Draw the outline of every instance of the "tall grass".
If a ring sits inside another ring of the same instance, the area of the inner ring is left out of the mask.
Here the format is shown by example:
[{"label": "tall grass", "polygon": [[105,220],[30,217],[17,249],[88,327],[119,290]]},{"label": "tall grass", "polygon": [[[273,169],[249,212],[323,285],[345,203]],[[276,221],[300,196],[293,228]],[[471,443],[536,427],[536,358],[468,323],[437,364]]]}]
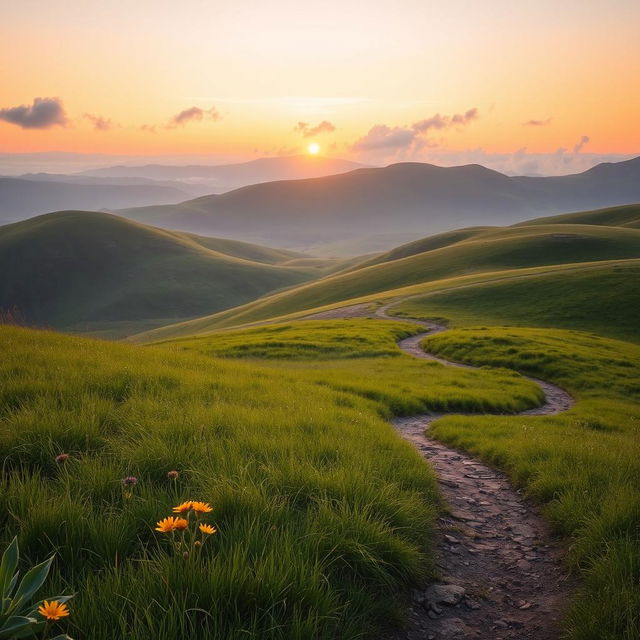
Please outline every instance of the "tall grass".
[{"label": "tall grass", "polygon": [[[403,442],[380,416],[449,406],[502,409],[534,405],[540,397],[537,388],[508,371],[460,372],[458,379],[440,365],[415,361],[397,352],[395,337],[416,331],[413,325],[363,321],[338,321],[331,328],[312,323],[301,328],[308,342],[338,341],[342,350],[386,350],[395,357],[341,359],[321,362],[269,360],[270,365],[209,358],[207,341],[190,343],[186,354],[179,343],[147,348],[132,347],[10,327],[0,327],[4,356],[0,364],[0,450],[3,460],[0,482],[0,542],[17,533],[29,562],[57,552],[53,586],[77,592],[70,620],[74,637],[95,640],[119,638],[170,640],[181,638],[347,639],[373,635],[399,620],[398,596],[409,586],[435,571],[429,550],[439,502],[433,474],[413,447]],[[221,531],[206,545],[200,562],[168,554],[153,526],[175,503],[187,499],[203,499],[216,506],[211,519]],[[124,492],[120,479],[136,476],[139,483]],[[63,451],[71,457],[61,464],[54,458]],[[166,475],[175,468],[180,474],[176,481]]]}]

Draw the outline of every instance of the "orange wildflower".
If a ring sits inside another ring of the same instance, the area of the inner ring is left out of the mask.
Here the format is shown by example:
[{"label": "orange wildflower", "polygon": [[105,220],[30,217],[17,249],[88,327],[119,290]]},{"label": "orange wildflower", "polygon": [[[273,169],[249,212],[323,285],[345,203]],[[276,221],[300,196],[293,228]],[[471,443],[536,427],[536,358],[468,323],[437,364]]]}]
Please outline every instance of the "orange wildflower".
[{"label": "orange wildflower", "polygon": [[164,533],[168,533],[173,531],[177,528],[176,525],[176,521],[181,519],[172,517],[168,517],[159,521],[156,526],[155,530]]},{"label": "orange wildflower", "polygon": [[58,600],[48,601],[45,600],[42,605],[38,608],[38,612],[44,617],[49,620],[57,621],[61,618],[69,615],[69,611],[66,604],[61,604]]},{"label": "orange wildflower", "polygon": [[217,533],[217,529],[214,526],[206,524],[199,524],[199,529],[203,534],[210,535]]},{"label": "orange wildflower", "polygon": [[191,501],[186,501],[177,506],[173,508],[173,512],[176,513],[183,514],[188,512],[193,508],[193,504],[195,504]]},{"label": "orange wildflower", "polygon": [[208,503],[196,501],[191,501],[191,508],[197,513],[210,513],[213,509]]}]

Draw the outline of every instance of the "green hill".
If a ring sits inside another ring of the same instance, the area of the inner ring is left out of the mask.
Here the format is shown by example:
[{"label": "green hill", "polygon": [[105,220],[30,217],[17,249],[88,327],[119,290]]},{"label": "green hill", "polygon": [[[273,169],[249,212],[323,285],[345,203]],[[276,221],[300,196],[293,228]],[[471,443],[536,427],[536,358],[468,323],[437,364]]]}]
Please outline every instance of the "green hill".
[{"label": "green hill", "polygon": [[104,330],[125,333],[230,308],[256,298],[272,290],[300,283],[318,275],[318,268],[280,266],[275,262],[294,259],[294,254],[232,241],[196,237],[149,227],[112,215],[93,212],[66,211],[49,214],[0,228],[0,309],[14,314],[27,323],[69,330]]},{"label": "green hill", "polygon": [[513,226],[527,226],[541,224],[583,224],[640,228],[640,204],[630,204],[630,205],[606,208],[583,212],[563,214],[561,215],[539,218],[524,222]]},{"label": "green hill", "polygon": [[392,314],[406,317],[444,320],[456,326],[487,325],[559,328],[591,331],[605,336],[640,342],[640,324],[637,319],[640,306],[640,262],[632,262],[581,270],[557,272],[458,287],[410,299],[393,308]]},{"label": "green hill", "polygon": [[[469,283],[455,280],[480,274],[493,274],[491,278],[501,277],[498,272],[511,271],[506,278],[517,274],[518,270],[535,267],[550,267],[602,261],[640,258],[640,230],[592,225],[575,225],[559,224],[493,228],[475,231],[467,237],[443,247],[341,273],[274,294],[234,310],[159,330],[141,338],[154,340],[209,331],[218,327],[269,319],[326,305],[341,303],[366,296],[385,295],[392,298],[395,289],[442,281],[442,289]],[[425,239],[425,246],[429,246],[429,239]]]}]

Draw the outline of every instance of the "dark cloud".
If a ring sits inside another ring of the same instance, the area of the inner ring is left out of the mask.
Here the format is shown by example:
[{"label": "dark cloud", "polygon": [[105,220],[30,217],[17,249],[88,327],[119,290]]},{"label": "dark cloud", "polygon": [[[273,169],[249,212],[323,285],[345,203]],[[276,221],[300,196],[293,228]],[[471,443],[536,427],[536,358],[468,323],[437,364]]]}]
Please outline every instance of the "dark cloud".
[{"label": "dark cloud", "polygon": [[96,131],[105,132],[111,130],[115,126],[113,122],[109,119],[93,114],[85,113],[84,118],[90,121]]},{"label": "dark cloud", "polygon": [[535,127],[546,126],[550,124],[552,118],[548,118],[543,120],[532,119],[522,123],[522,126],[531,126]]},{"label": "dark cloud", "polygon": [[201,121],[206,118],[215,121],[219,120],[221,116],[215,107],[205,110],[195,106],[184,110],[172,117],[167,127],[172,128],[185,125],[193,121]]},{"label": "dark cloud", "polygon": [[358,140],[351,146],[351,150],[356,152],[386,149],[393,149],[397,150],[410,148],[414,151],[418,151],[424,148],[437,146],[433,141],[424,139],[431,131],[443,130],[455,127],[465,126],[479,117],[477,108],[472,108],[461,114],[447,115],[436,114],[426,119],[418,121],[407,127],[395,127],[391,128],[383,124],[373,126],[366,135]]},{"label": "dark cloud", "polygon": [[58,98],[40,98],[38,97],[34,99],[32,106],[24,105],[8,108],[0,109],[0,119],[25,129],[45,129],[54,126],[66,126],[68,122],[61,100]]},{"label": "dark cloud", "polygon": [[589,143],[591,141],[590,140],[589,136],[583,135],[573,149],[574,153],[580,153],[585,145]]},{"label": "dark cloud", "polygon": [[336,130],[336,127],[331,122],[324,120],[314,127],[311,127],[309,123],[299,121],[294,130],[295,132],[299,132],[306,138],[315,136],[324,133],[330,133]]}]

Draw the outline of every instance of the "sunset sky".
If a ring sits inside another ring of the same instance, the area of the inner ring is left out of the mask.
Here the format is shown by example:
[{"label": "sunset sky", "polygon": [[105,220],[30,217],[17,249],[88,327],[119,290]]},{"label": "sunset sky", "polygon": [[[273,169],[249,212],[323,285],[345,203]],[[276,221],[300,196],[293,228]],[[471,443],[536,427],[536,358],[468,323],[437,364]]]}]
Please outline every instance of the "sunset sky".
[{"label": "sunset sky", "polygon": [[66,151],[138,156],[171,155],[209,156],[213,159],[239,159],[303,152],[311,141],[319,144],[322,154],[380,163],[409,159],[432,161],[512,154],[640,154],[640,3],[636,0],[540,0],[534,4],[505,0],[432,2],[423,0],[324,0],[320,2],[236,0],[232,2],[150,0],[95,2],[91,0],[23,0],[3,9],[0,25],[0,51],[3,64],[0,88],[0,152]]}]

